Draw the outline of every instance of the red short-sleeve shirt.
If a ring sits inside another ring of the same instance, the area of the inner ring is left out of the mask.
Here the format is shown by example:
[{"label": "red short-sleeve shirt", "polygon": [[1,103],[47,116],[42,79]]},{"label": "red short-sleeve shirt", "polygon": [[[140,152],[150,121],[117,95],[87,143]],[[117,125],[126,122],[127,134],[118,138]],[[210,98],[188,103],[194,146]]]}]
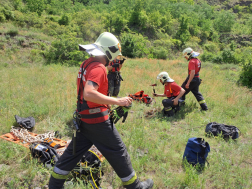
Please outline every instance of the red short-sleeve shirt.
[{"label": "red short-sleeve shirt", "polygon": [[178,84],[177,86],[177,83],[173,82],[169,82],[167,83],[166,83],[164,91],[164,94],[169,98],[174,96],[178,96],[180,92],[181,88]]},{"label": "red short-sleeve shirt", "polygon": [[[80,76],[81,77],[82,64],[84,63],[83,70],[84,68],[83,79],[83,87],[81,84],[80,97],[80,101],[82,104],[83,94],[83,88],[88,80],[94,82],[99,86],[97,91],[105,95],[109,94],[108,93],[108,82],[106,70],[105,66],[102,63],[95,61],[93,57],[91,57],[81,64],[80,69],[78,74],[77,87],[77,95],[79,91]],[[103,104],[99,104],[87,101],[89,108],[101,107],[102,106],[107,107],[107,105]],[[85,66],[89,65],[88,64],[90,65],[85,69]]]},{"label": "red short-sleeve shirt", "polygon": [[199,72],[201,67],[201,63],[200,60],[197,59],[197,58],[193,58],[189,61],[188,68],[188,73],[190,76],[191,70],[195,70],[195,74],[196,76]]}]

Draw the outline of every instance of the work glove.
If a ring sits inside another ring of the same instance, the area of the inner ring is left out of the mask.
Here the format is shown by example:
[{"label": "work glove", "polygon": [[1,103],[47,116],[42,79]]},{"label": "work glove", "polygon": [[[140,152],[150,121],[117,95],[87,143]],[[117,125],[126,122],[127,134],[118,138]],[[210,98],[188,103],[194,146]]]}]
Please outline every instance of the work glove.
[{"label": "work glove", "polygon": [[114,124],[116,124],[118,120],[122,117],[123,117],[123,118],[122,122],[124,123],[128,115],[128,111],[129,111],[132,105],[131,103],[129,106],[119,106],[111,111],[110,116],[110,118]]}]

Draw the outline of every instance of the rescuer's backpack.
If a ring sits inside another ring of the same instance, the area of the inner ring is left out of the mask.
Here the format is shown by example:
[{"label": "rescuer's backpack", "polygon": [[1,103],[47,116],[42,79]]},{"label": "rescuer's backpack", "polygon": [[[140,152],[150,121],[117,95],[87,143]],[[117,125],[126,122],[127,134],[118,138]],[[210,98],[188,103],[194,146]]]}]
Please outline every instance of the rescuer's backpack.
[{"label": "rescuer's backpack", "polygon": [[206,159],[210,151],[210,147],[207,141],[206,143],[205,140],[202,138],[198,138],[192,137],[194,138],[189,138],[186,146],[185,149],[183,157],[184,161],[185,160],[190,164],[194,166],[198,164],[202,167],[204,167],[207,160]]},{"label": "rescuer's backpack", "polygon": [[103,173],[101,167],[102,160],[98,156],[96,153],[90,150],[88,150],[83,156],[79,163],[77,165],[72,171],[72,175],[73,175],[75,179],[78,178],[88,185],[93,189],[101,189],[100,182],[103,175]]},{"label": "rescuer's backpack", "polygon": [[50,146],[45,143],[34,143],[32,144],[31,144],[29,148],[30,148],[31,153],[34,158],[38,158],[46,167],[50,168],[58,161],[59,157],[59,156],[56,151],[55,148],[50,147]]},{"label": "rescuer's backpack", "polygon": [[216,136],[221,135],[224,139],[228,139],[232,138],[233,139],[237,139],[239,137],[239,133],[240,131],[236,126],[232,126],[218,123],[214,122],[207,123],[205,131],[207,135],[212,135]]},{"label": "rescuer's backpack", "polygon": [[153,98],[152,98],[148,95],[143,93],[145,92],[142,90],[140,91],[139,91],[134,94],[129,94],[128,96],[132,98],[134,100],[145,103],[146,104],[151,104],[153,100]]}]

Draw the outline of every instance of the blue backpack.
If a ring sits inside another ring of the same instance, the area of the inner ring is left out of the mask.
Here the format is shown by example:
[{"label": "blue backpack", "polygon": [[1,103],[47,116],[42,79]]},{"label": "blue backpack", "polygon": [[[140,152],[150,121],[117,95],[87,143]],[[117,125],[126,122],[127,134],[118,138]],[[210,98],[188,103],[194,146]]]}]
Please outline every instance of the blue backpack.
[{"label": "blue backpack", "polygon": [[188,163],[193,165],[200,164],[200,166],[204,166],[209,152],[210,152],[210,147],[207,141],[206,143],[205,140],[202,138],[198,138],[192,137],[194,138],[189,138],[184,152],[183,159],[186,159]]}]

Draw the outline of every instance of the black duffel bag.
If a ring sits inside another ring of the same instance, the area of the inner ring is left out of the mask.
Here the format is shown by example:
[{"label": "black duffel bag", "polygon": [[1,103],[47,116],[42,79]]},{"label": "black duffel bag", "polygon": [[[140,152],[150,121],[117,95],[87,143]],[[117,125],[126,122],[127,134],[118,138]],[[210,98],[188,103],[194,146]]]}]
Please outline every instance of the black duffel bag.
[{"label": "black duffel bag", "polygon": [[224,139],[228,139],[232,138],[233,139],[237,139],[239,136],[240,131],[236,126],[232,126],[218,123],[214,122],[207,123],[205,131],[207,135],[212,135],[217,136],[221,135]]}]

